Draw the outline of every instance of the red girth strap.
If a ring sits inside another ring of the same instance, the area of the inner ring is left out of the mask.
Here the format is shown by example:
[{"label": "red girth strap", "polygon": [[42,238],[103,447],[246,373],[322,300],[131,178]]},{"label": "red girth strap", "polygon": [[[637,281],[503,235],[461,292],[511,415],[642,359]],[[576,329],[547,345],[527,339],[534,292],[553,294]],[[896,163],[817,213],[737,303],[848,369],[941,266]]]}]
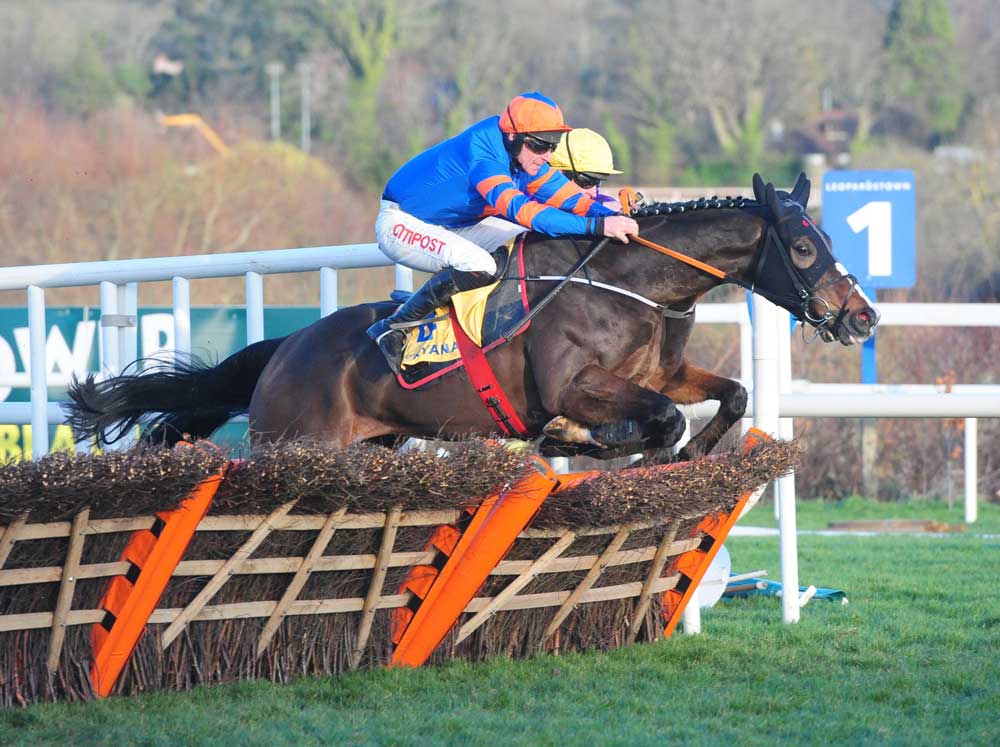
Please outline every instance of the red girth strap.
[{"label": "red girth strap", "polygon": [[458,320],[458,316],[452,306],[451,313],[453,330],[465,368],[471,383],[492,417],[505,435],[514,435],[527,438],[529,434],[498,382],[482,350],[467,335]]}]

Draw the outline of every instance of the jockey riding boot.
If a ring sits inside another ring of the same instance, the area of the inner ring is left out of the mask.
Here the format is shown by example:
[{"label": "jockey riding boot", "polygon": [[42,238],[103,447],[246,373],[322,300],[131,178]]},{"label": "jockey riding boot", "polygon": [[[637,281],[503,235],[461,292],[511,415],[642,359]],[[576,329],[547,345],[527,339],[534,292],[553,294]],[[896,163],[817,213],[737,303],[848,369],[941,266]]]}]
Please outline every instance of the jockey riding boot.
[{"label": "jockey riding boot", "polygon": [[448,303],[450,299],[459,289],[455,284],[454,271],[449,267],[434,275],[399,308],[392,315],[376,322],[367,329],[367,333],[375,342],[385,357],[391,371],[395,374],[399,374],[401,370],[401,360],[407,329],[391,329],[390,324],[419,321],[439,307]]},{"label": "jockey riding boot", "polygon": [[494,281],[496,275],[486,272],[470,272],[446,268],[433,276],[396,311],[390,316],[378,321],[367,329],[367,335],[374,340],[386,359],[391,371],[395,374],[401,373],[401,362],[407,329],[392,329],[390,325],[401,322],[419,321],[439,307],[447,305],[455,293],[481,287]]}]

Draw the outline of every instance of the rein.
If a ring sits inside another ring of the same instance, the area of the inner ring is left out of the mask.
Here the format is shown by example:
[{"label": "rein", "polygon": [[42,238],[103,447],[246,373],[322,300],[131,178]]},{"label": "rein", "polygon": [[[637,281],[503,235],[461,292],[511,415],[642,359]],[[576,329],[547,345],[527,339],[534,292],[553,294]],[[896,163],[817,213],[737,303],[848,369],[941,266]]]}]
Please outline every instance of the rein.
[{"label": "rein", "polygon": [[715,277],[724,282],[738,285],[752,292],[755,285],[732,276],[713,266],[639,236],[630,234],[629,239],[660,253],[675,259]]},{"label": "rein", "polygon": [[605,237],[596,243],[590,251],[576,262],[558,284],[547,293],[512,329],[503,336],[504,341],[508,341],[519,333],[543,308],[549,304],[566,285],[573,280],[575,275],[601,251],[609,243],[609,238]]},{"label": "rein", "polygon": [[[720,281],[737,285],[751,292],[758,292],[757,284],[769,250],[774,246],[779,248],[779,254],[800,301],[800,307],[803,320],[813,325],[816,331],[813,339],[826,329],[833,333],[841,326],[846,315],[849,301],[857,289],[857,279],[852,275],[845,276],[851,283],[851,288],[837,311],[833,311],[826,300],[817,294],[818,292],[842,280],[838,278],[818,287],[809,287],[802,279],[798,270],[784,252],[773,225],[769,225],[753,265],[753,276],[749,283],[726,273],[720,269],[637,235],[629,235],[630,240],[677,260],[719,279]],[[818,317],[811,313],[809,306],[814,300],[826,308],[824,313]]]}]

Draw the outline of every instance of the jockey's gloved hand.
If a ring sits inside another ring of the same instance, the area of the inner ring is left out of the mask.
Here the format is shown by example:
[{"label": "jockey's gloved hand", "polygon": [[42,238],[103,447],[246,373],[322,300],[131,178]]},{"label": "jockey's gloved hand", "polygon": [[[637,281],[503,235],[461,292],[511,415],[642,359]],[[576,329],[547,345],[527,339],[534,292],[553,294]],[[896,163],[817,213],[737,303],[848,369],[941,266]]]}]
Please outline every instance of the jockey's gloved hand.
[{"label": "jockey's gloved hand", "polygon": [[623,243],[628,243],[628,234],[638,234],[639,229],[636,221],[629,217],[621,215],[613,215],[604,218],[604,235],[608,237],[613,238]]}]

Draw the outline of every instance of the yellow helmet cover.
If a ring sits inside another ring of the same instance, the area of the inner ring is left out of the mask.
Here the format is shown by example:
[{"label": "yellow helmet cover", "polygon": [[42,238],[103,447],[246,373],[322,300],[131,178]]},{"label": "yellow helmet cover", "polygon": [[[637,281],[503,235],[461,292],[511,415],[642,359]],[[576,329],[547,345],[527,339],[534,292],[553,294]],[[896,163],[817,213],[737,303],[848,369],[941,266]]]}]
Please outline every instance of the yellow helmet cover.
[{"label": "yellow helmet cover", "polygon": [[608,142],[598,133],[588,128],[579,128],[564,133],[550,160],[550,166],[558,170],[604,174],[619,174],[623,172],[614,168],[612,152]]}]

